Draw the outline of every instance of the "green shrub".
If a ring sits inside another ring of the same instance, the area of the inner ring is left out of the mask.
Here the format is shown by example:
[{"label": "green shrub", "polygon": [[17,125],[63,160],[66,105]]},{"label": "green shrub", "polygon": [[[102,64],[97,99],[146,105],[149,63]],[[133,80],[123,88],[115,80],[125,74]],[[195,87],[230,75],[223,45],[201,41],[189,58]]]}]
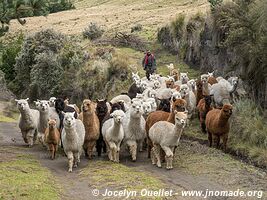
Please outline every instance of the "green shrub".
[{"label": "green shrub", "polygon": [[98,24],[91,22],[88,26],[88,27],[84,29],[83,33],[83,37],[91,40],[94,40],[101,37],[103,35],[104,31]]},{"label": "green shrub", "polygon": [[185,23],[185,16],[183,15],[178,15],[175,20],[172,21],[170,25],[171,33],[173,38],[179,41],[180,40],[182,39],[184,33]]},{"label": "green shrub", "polygon": [[19,34],[18,36],[6,39],[2,48],[1,58],[0,69],[1,70],[5,73],[5,78],[7,82],[8,83],[14,80],[16,75],[15,73],[14,66],[16,61],[15,59],[19,52],[20,52],[24,37],[23,34]]},{"label": "green shrub", "polygon": [[75,9],[75,7],[73,3],[71,2],[73,1],[67,0],[50,0],[48,5],[48,9],[50,13],[54,13],[67,10]]}]

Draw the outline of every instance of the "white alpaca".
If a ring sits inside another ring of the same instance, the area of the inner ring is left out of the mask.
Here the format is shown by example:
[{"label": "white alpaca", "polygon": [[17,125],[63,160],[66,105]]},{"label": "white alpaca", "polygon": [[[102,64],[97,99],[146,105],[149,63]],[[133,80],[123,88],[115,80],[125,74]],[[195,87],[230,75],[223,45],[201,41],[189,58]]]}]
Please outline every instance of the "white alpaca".
[{"label": "white alpaca", "polygon": [[49,106],[51,107],[55,107],[55,103],[56,97],[51,97],[49,100]]},{"label": "white alpaca", "polygon": [[184,73],[180,73],[180,80],[182,84],[186,84],[189,80],[188,76],[188,72]]},{"label": "white alpaca", "polygon": [[174,111],[175,113],[175,125],[169,122],[165,121],[160,121],[155,123],[149,130],[149,137],[153,143],[153,147],[151,151],[151,155],[152,163],[153,165],[157,164],[158,167],[161,167],[161,160],[160,151],[162,148],[165,153],[166,165],[167,170],[168,169],[172,169],[173,167],[172,163],[173,161],[174,150],[178,145],[181,136],[185,127],[187,119],[187,115],[186,112],[180,112]]},{"label": "white alpaca", "polygon": [[37,138],[38,132],[38,131],[39,111],[32,109],[30,109],[28,102],[29,98],[25,99],[15,100],[17,103],[17,108],[18,108],[20,112],[19,123],[19,127],[21,131],[24,142],[30,147],[32,147]]},{"label": "white alpaca", "polygon": [[80,161],[80,157],[82,153],[83,149],[82,147],[84,142],[85,133],[85,129],[82,121],[74,118],[75,112],[71,113],[64,113],[64,122],[63,120],[64,127],[62,131],[62,139],[63,147],[64,151],[67,156],[68,160],[68,167],[69,167],[68,171],[72,173],[72,168],[77,166]]},{"label": "white alpaca", "polygon": [[192,119],[191,118],[194,113],[196,106],[196,98],[195,94],[191,91],[190,90],[187,84],[182,84],[180,88],[180,92],[182,96],[182,98],[186,100],[187,104],[187,107],[186,107],[188,111],[188,119]]},{"label": "white alpaca", "polygon": [[140,146],[140,151],[142,151],[142,148],[143,142],[146,136],[145,131],[145,120],[143,116],[142,117],[143,111],[142,105],[141,101],[133,101],[131,106],[129,110],[127,111],[126,116],[126,120],[123,121],[123,125],[125,133],[125,138],[124,143],[128,146],[133,161],[136,161],[137,151],[137,144],[141,145]]},{"label": "white alpaca", "polygon": [[103,138],[106,144],[108,152],[108,156],[110,160],[115,162],[119,162],[119,159],[120,145],[124,137],[124,132],[123,128],[122,123],[125,117],[125,113],[121,110],[115,110],[114,112],[109,115],[112,117],[112,118],[104,122],[103,126],[102,127],[102,132]]}]

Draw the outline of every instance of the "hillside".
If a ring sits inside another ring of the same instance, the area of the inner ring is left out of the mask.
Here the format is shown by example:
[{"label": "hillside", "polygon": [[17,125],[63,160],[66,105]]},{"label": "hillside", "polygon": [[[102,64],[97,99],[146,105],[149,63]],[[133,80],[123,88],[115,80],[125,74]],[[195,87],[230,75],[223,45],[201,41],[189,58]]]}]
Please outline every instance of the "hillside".
[{"label": "hillside", "polygon": [[133,25],[139,23],[145,26],[146,29],[155,31],[159,27],[174,18],[177,14],[182,13],[190,16],[195,13],[200,12],[206,13],[209,8],[207,1],[203,0],[177,0],[173,1],[169,0],[150,0],[146,1],[140,0],[130,2],[126,0],[109,0],[95,1],[97,0],[89,1],[84,0],[82,1],[77,1],[75,5],[77,9],[48,15],[47,17],[36,17],[28,18],[26,23],[23,27],[15,20],[11,21],[10,31],[14,32],[22,30],[24,32],[35,32],[47,28],[52,28],[65,34],[72,34],[70,35],[81,33],[86,26],[92,21],[96,22],[104,26],[108,33],[112,33],[118,30],[122,30],[129,31]]}]

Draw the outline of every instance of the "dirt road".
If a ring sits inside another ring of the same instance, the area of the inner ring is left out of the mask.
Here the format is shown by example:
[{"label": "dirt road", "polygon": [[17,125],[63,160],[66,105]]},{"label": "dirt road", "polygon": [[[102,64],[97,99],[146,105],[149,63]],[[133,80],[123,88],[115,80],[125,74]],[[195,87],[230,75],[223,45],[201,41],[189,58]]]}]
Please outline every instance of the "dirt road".
[{"label": "dirt road", "polygon": [[[233,190],[237,188],[248,190],[258,190],[267,191],[266,172],[251,166],[242,163],[217,150],[211,149],[196,142],[183,140],[180,146],[177,150],[178,155],[175,159],[174,170],[168,171],[163,168],[158,168],[152,165],[150,161],[146,157],[146,152],[140,153],[137,162],[131,162],[127,153],[124,153],[121,157],[121,163],[128,168],[154,177],[164,183],[166,189],[171,189],[179,193],[178,195],[168,199],[185,199],[185,197],[181,197],[180,191],[184,190],[215,191]],[[36,145],[30,149],[26,147],[22,140],[19,129],[15,123],[4,123],[0,122],[0,147],[18,147],[27,154],[31,154],[39,160],[43,166],[50,170],[59,184],[63,189],[61,195],[61,199],[77,199],[81,200],[98,199],[104,198],[97,198],[92,195],[93,184],[91,177],[89,167],[89,177],[81,177],[80,171],[87,167],[89,162],[93,165],[108,159],[106,155],[100,158],[95,157],[93,161],[89,161],[85,158],[82,158],[80,166],[71,173],[67,173],[67,160],[61,151],[57,158],[53,161],[48,158],[47,151],[40,145]],[[217,197],[213,196],[206,199],[232,199],[228,197]],[[200,197],[196,198],[188,197],[186,199],[200,199]],[[251,198],[239,198],[242,199],[258,199],[255,197]],[[205,154],[211,154],[210,158]],[[262,199],[266,199],[265,195]],[[217,167],[215,169],[213,165]],[[219,170],[217,173],[215,170]]]}]

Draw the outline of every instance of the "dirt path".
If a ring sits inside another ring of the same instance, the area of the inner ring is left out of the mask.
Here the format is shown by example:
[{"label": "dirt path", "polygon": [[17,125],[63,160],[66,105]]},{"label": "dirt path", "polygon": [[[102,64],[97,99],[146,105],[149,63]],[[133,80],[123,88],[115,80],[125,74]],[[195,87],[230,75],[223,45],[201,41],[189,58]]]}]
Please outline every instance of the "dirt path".
[{"label": "dirt path", "polygon": [[[48,158],[48,154],[41,145],[36,145],[30,149],[25,146],[20,135],[19,129],[15,123],[0,123],[0,132],[2,137],[0,137],[0,146],[22,147],[25,152],[29,154],[33,154],[40,162],[42,165],[50,170],[63,189],[61,199],[77,199],[81,200],[86,199],[97,199],[92,194],[92,188],[90,184],[88,184],[88,180],[80,179],[79,176],[79,171],[87,166],[88,160],[84,158],[82,158],[79,170],[74,170],[73,174],[67,172],[67,163],[66,158],[61,153],[54,162]],[[146,157],[146,152],[139,154],[137,162],[130,162],[128,155],[123,155],[121,159],[121,163],[131,168],[144,172],[148,172],[162,181],[168,186],[168,189],[178,190],[192,190],[205,191],[206,189],[213,190],[218,190],[220,191],[230,189],[222,184],[217,182],[209,177],[202,175],[197,176],[176,168],[173,170],[169,171],[152,166],[150,162]],[[257,181],[265,192],[267,185],[263,186],[264,182]],[[231,199],[226,197],[210,197],[207,199]],[[107,160],[106,156],[100,158],[96,158],[93,160]],[[172,199],[184,199],[178,196],[177,196]],[[195,163],[197,166],[199,163]],[[246,174],[242,175],[246,177]]]}]

